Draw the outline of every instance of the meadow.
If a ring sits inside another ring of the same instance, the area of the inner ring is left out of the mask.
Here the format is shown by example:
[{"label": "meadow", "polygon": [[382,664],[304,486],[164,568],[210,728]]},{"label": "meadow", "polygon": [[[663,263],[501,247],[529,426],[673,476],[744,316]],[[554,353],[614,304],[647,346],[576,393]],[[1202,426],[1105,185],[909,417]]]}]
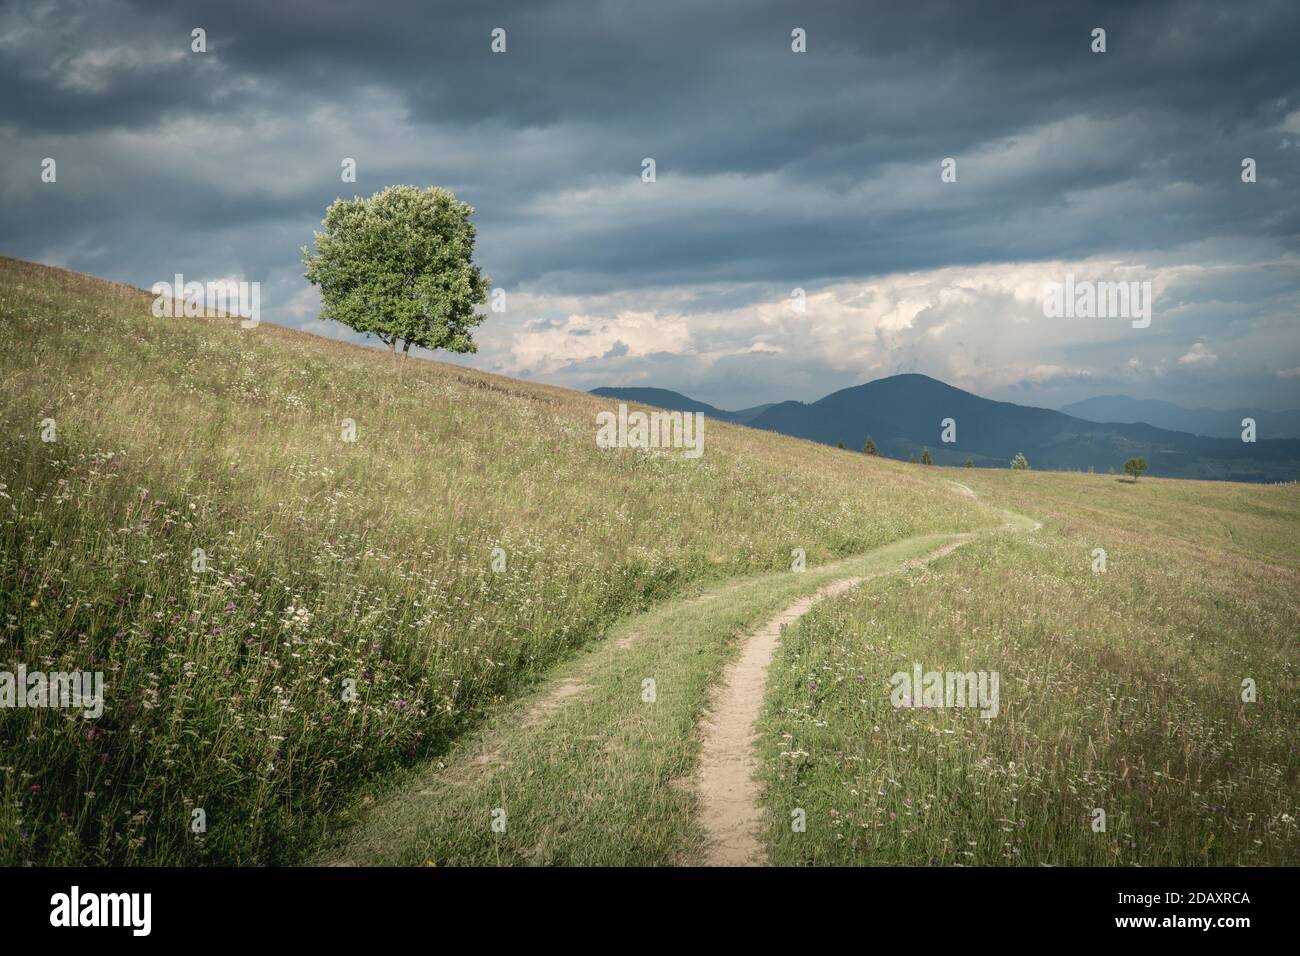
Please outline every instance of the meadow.
[{"label": "meadow", "polygon": [[[1031,534],[993,532],[906,578],[883,579],[817,607],[786,634],[772,667],[762,731],[766,851],[776,865],[1296,865],[1300,860],[1300,758],[1295,747],[1300,718],[1300,605],[1300,488],[1272,486],[967,469],[948,471],[988,502],[1039,518],[1044,527]],[[889,677],[918,663],[926,670],[1000,673],[1000,712],[989,720],[970,708],[892,706]],[[806,814],[806,830],[795,832],[791,813]],[[1254,682],[1255,700],[1243,700],[1245,680]]]},{"label": "meadow", "polygon": [[108,683],[104,715],[93,721],[60,709],[0,709],[0,864],[285,864],[306,859],[365,786],[425,765],[632,614],[713,583],[789,570],[793,549],[804,548],[810,569],[914,536],[988,528],[1000,520],[993,508],[949,490],[938,469],[921,469],[709,421],[701,458],[596,448],[595,416],[611,404],[591,396],[335,342],[270,326],[245,331],[235,319],[154,318],[148,293],[45,267],[0,258],[0,669],[102,670]]},{"label": "meadow", "polygon": [[[960,536],[926,534],[795,574],[787,568],[667,600],[610,628],[607,638],[561,666],[535,691],[504,705],[443,757],[365,790],[344,815],[314,862],[335,865],[700,865],[708,862],[710,835],[701,821],[697,782],[701,724],[727,663],[734,660],[745,637],[800,596],[843,577],[894,574]],[[495,813],[508,825],[498,830],[490,826]]]}]

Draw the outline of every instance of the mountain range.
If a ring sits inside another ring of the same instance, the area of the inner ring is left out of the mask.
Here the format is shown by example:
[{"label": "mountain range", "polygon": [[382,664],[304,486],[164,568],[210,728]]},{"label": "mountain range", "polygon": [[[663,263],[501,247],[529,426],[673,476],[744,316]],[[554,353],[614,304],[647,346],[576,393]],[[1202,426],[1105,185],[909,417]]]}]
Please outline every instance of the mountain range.
[{"label": "mountain range", "polygon": [[[814,402],[787,401],[736,411],[722,410],[667,389],[600,387],[592,394],[674,410],[701,412],[707,417],[861,451],[869,434],[882,454],[899,459],[919,458],[926,448],[937,464],[1005,468],[1017,453],[1023,453],[1035,469],[1121,471],[1125,460],[1145,456],[1152,476],[1253,481],[1285,481],[1300,478],[1300,441],[1293,437],[1269,437],[1269,428],[1300,413],[1239,410],[1205,413],[1159,402],[1162,420],[1218,430],[1219,434],[1203,435],[1141,421],[1153,411],[1144,403],[1115,396],[1080,403],[1082,414],[990,400],[921,374],[901,374],[836,391]],[[1256,417],[1258,441],[1241,441],[1241,417]],[[955,441],[943,442],[944,419],[954,420]],[[1095,421],[1085,416],[1139,418],[1135,421]],[[1235,417],[1238,426],[1230,431],[1224,423]]]},{"label": "mountain range", "polygon": [[1119,395],[1107,395],[1092,398],[1062,406],[1060,412],[1092,422],[1146,423],[1160,428],[1211,437],[1240,438],[1243,419],[1249,418],[1255,420],[1258,437],[1300,439],[1300,408],[1276,412],[1263,409],[1246,407],[1219,411],[1206,408],[1189,409],[1161,400],[1141,400]]}]

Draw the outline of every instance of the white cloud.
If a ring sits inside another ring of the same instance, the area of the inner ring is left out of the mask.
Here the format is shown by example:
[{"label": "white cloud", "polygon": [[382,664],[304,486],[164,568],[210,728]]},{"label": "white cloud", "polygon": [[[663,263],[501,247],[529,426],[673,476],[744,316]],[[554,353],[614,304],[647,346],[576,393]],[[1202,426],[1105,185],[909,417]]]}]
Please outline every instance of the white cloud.
[{"label": "white cloud", "polygon": [[567,366],[605,357],[642,357],[658,353],[684,354],[691,351],[691,335],[686,319],[679,315],[660,316],[650,312],[624,311],[608,317],[574,314],[559,323],[530,322],[514,335],[510,348],[515,366],[520,370],[526,369],[536,372],[553,372]]},{"label": "white cloud", "polygon": [[1213,365],[1219,357],[1202,342],[1197,342],[1186,353],[1179,357],[1178,364],[1184,366],[1192,366],[1196,367]]},{"label": "white cloud", "polygon": [[[905,370],[922,370],[957,385],[979,391],[1086,382],[1121,362],[1083,363],[1072,352],[1109,346],[1142,347],[1150,343],[1148,330],[1133,328],[1128,320],[1046,318],[1041,307],[1044,285],[1064,278],[1150,280],[1157,299],[1170,283],[1197,273],[1186,266],[1151,268],[1139,263],[1110,260],[1084,260],[966,266],[897,274],[808,290],[805,311],[796,313],[786,292],[759,297],[755,304],[722,309],[692,309],[688,294],[652,293],[660,302],[649,308],[626,307],[637,296],[604,297],[605,313],[580,297],[569,296],[549,302],[545,295],[521,292],[511,298],[511,313],[551,316],[515,325],[507,335],[499,324],[489,350],[496,352],[494,368],[552,374],[563,383],[568,369],[584,381],[607,361],[610,377],[627,378],[626,359],[661,354],[689,357],[695,375],[736,357],[819,364],[841,376],[861,382]],[[772,387],[778,398],[785,396],[778,381]],[[697,290],[697,297],[708,301],[709,290]]]},{"label": "white cloud", "polygon": [[1086,381],[1092,378],[1092,372],[1086,369],[1073,369],[1052,364],[1040,365],[1029,368],[1025,373],[1024,380],[1031,383],[1040,384],[1068,381]]}]

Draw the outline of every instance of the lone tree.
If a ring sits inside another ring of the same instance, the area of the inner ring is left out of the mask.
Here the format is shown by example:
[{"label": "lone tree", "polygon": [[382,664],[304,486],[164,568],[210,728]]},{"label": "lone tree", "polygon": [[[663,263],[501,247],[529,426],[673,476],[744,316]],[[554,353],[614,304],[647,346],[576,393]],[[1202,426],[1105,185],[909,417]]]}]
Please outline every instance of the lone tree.
[{"label": "lone tree", "polygon": [[1147,463],[1144,457],[1130,458],[1124,465],[1124,472],[1132,477],[1133,482],[1137,482],[1141,474],[1147,470]]},{"label": "lone tree", "polygon": [[368,198],[338,199],[327,209],[321,230],[314,233],[315,253],[303,247],[305,277],[320,288],[323,318],[335,320],[367,335],[374,334],[394,353],[400,341],[404,354],[413,346],[459,352],[477,352],[470,331],[484,319],[473,307],[485,302],[491,282],[472,261],[475,231],[469,217],[475,211],[447,190],[435,187],[391,186]]},{"label": "lone tree", "polygon": [[865,454],[871,456],[878,456],[879,452],[872,437],[868,434],[863,450]]},{"label": "lone tree", "polygon": [[964,463],[964,467],[969,468],[973,468],[975,467],[974,463],[972,459],[968,457]]},{"label": "lone tree", "polygon": [[921,459],[921,464],[926,465],[930,465],[933,463],[931,455],[928,448],[923,448]]},{"label": "lone tree", "polygon": [[1018,452],[1016,456],[1011,461],[1011,467],[1016,470],[1030,470],[1030,465],[1022,452]]}]

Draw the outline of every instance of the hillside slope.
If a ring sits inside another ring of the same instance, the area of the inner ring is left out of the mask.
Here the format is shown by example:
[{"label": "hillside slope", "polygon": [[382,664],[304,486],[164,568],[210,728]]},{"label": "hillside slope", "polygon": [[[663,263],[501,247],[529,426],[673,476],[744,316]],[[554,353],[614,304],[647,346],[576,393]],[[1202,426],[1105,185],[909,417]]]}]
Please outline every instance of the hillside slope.
[{"label": "hillside slope", "polygon": [[[154,319],[149,294],[59,270],[0,259],[0,477],[0,577],[6,628],[0,667],[103,671],[108,685],[103,716],[88,722],[55,710],[0,710],[0,863],[273,863],[297,859],[355,787],[375,774],[441,752],[498,699],[515,695],[618,618],[702,582],[790,567],[792,550],[804,549],[810,567],[915,535],[987,527],[995,515],[930,472],[710,420],[701,458],[596,448],[595,418],[612,400],[429,362],[395,360],[380,352],[270,326],[243,331],[233,319]],[[189,829],[198,808],[209,823],[202,835]]]}]

